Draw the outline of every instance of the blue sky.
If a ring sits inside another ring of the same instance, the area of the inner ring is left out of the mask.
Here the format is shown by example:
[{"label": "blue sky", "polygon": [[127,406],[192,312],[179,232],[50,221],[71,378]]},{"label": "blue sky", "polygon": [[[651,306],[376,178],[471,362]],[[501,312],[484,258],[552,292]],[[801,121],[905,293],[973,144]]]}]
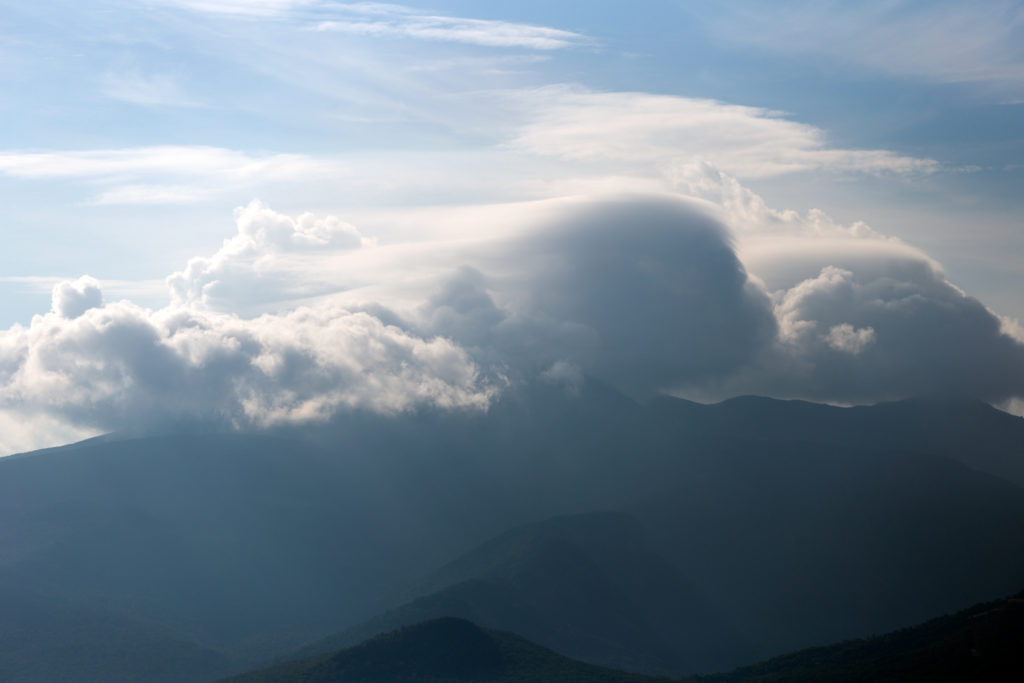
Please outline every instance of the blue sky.
[{"label": "blue sky", "polygon": [[[106,303],[124,301],[155,314],[183,306],[249,320],[260,314],[285,315],[310,301],[415,310],[418,284],[405,283],[392,254],[412,253],[431,274],[459,266],[451,245],[528,233],[535,207],[563,198],[639,192],[695,197],[716,207],[745,268],[779,308],[788,290],[844,263],[867,243],[927,261],[946,283],[981,301],[1007,332],[1024,318],[1024,197],[1024,2],[881,2],[440,2],[412,5],[294,0],[163,0],[25,3],[0,1],[0,200],[6,211],[0,260],[0,327],[11,340],[37,316],[57,314],[55,286],[90,275]],[[294,221],[295,239],[328,246],[342,231],[378,250],[355,258],[310,251],[253,253],[204,284],[235,297],[181,294],[166,282],[198,258],[234,264],[226,241],[241,237],[239,218],[255,199],[270,214]],[[73,415],[43,400],[31,414],[85,431],[110,428],[112,422]],[[825,249],[823,240],[839,235],[868,242]],[[4,405],[16,412],[28,406],[9,385]],[[307,234],[299,217],[309,212],[327,223]],[[791,387],[788,395],[830,397]]]}]

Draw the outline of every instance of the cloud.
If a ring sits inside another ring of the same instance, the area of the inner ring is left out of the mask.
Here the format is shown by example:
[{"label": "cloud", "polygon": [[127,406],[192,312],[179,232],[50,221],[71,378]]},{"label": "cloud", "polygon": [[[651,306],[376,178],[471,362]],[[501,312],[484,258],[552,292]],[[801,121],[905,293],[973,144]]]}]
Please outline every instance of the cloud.
[{"label": "cloud", "polygon": [[317,252],[317,259],[323,259],[327,252],[356,249],[373,242],[363,238],[355,227],[333,216],[318,218],[309,212],[294,218],[273,211],[258,201],[254,201],[247,206],[236,210],[237,234],[226,241],[213,256],[192,258],[183,270],[166,279],[175,305],[196,304],[219,310],[241,312],[261,304],[284,301],[289,302],[342,289],[337,282],[318,281],[301,272],[302,266],[291,268],[287,262],[289,255]]},{"label": "cloud", "polygon": [[496,391],[480,375],[477,367],[464,351],[447,339],[418,337],[370,315],[333,306],[302,307],[284,315],[265,315],[251,320],[181,307],[151,311],[123,301],[85,308],[96,302],[68,300],[68,291],[92,297],[91,280],[56,287],[53,312],[35,317],[28,327],[17,326],[0,333],[0,406],[6,411],[50,416],[77,427],[117,430],[173,425],[214,424],[247,427],[326,419],[339,410],[363,409],[392,414],[428,405],[442,409],[485,409]]},{"label": "cloud", "polygon": [[[61,150],[41,152],[12,151],[0,152],[0,174],[18,178],[35,179],[82,179],[113,186],[93,199],[94,204],[131,203],[177,203],[197,201],[225,189],[263,182],[291,182],[340,174],[341,169],[333,163],[298,154],[284,154],[257,156],[234,150],[205,146],[165,146],[112,149],[82,150]],[[160,182],[139,184],[139,178],[157,178]],[[178,184],[165,183],[168,178],[177,180]]]},{"label": "cloud", "polygon": [[258,17],[270,17],[280,15],[299,8],[320,4],[318,0],[159,0],[165,4],[172,5],[195,11],[217,14]]},{"label": "cloud", "polygon": [[342,3],[315,0],[162,0],[167,4],[205,13],[266,18],[287,18],[305,23],[310,19],[320,18],[314,25],[317,31],[335,32],[374,37],[393,37],[452,42],[489,47],[507,47],[540,50],[555,50],[588,43],[585,36],[575,32],[544,26],[504,21],[437,15],[403,5],[371,2]]},{"label": "cloud", "polygon": [[428,329],[445,334],[470,347],[496,352],[511,366],[534,376],[560,366],[576,366],[635,396],[646,397],[679,384],[717,376],[743,365],[774,337],[775,323],[767,296],[749,282],[724,229],[702,206],[677,197],[648,195],[579,200],[564,203],[551,216],[478,257],[479,271],[461,271],[427,305]]},{"label": "cloud", "polygon": [[[360,410],[393,413],[428,407],[450,410],[484,410],[510,385],[541,380],[576,395],[586,375],[598,378],[639,399],[663,392],[719,399],[744,393],[854,403],[936,394],[971,396],[1008,406],[1024,396],[1024,346],[1012,321],[1000,318],[948,282],[938,265],[921,252],[866,227],[842,227],[824,216],[771,210],[759,197],[706,167],[699,177],[719,180],[705,189],[744,200],[720,204],[668,194],[563,198],[519,206],[434,211],[435,220],[459,223],[449,234],[415,243],[377,246],[357,228],[333,216],[283,215],[256,201],[236,211],[236,232],[211,256],[195,258],[167,280],[173,298],[167,307],[152,311],[126,301],[105,302],[98,281],[86,277],[53,285],[52,311],[0,333],[0,412],[5,420],[49,420],[68,426],[63,433],[205,424],[247,427],[326,419],[339,411]],[[750,252],[744,243],[770,243],[772,235],[784,248]],[[358,291],[345,287],[345,280],[360,281]]]},{"label": "cloud", "polygon": [[804,171],[913,174],[938,171],[939,163],[931,159],[902,156],[887,150],[860,150],[831,148],[822,129],[785,119],[782,114],[757,107],[732,105],[712,100],[634,92],[601,93],[567,88],[544,88],[531,97],[529,119],[511,144],[515,149],[576,160],[656,163],[668,171],[674,163],[710,160],[720,169],[738,178],[763,178]]},{"label": "cloud", "polygon": [[893,260],[884,268],[856,272],[826,266],[816,278],[808,279],[783,293],[778,299],[777,312],[789,333],[781,345],[780,353],[796,360],[802,369],[789,377],[772,377],[769,385],[799,382],[808,397],[859,402],[922,395],[948,395],[971,396],[997,402],[1024,393],[1024,345],[1002,333],[999,319],[975,299],[955,288],[929,263],[912,260]]},{"label": "cloud", "polygon": [[804,216],[793,210],[779,210],[769,207],[763,198],[746,187],[736,178],[705,161],[689,161],[679,160],[669,169],[668,178],[676,190],[688,195],[706,199],[720,208],[720,217],[740,239],[749,241],[765,238],[775,241],[783,237],[798,238],[811,241],[825,239],[869,239],[883,241],[893,244],[900,243],[898,239],[882,234],[860,220],[848,226],[838,223],[821,210],[812,209]]},{"label": "cloud", "polygon": [[52,294],[52,311],[61,317],[69,319],[77,318],[88,310],[102,306],[103,300],[99,282],[90,276],[84,276],[75,281],[65,281],[54,286]]},{"label": "cloud", "polygon": [[836,350],[847,352],[855,356],[875,342],[876,337],[874,328],[868,327],[857,329],[847,323],[843,323],[830,328],[825,338],[829,346]]},{"label": "cloud", "polygon": [[380,37],[401,37],[454,42],[490,47],[513,47],[540,50],[562,49],[585,43],[587,39],[581,34],[549,27],[501,21],[415,14],[407,7],[374,5],[373,19],[352,19],[323,21],[317,25],[317,30]]},{"label": "cloud", "polygon": [[747,2],[716,5],[711,12],[697,12],[718,35],[732,42],[791,54],[818,55],[902,77],[914,77],[942,83],[970,83],[981,87],[996,95],[1018,101],[1024,96],[1024,7],[1012,0],[995,0],[982,4],[975,4],[946,1],[923,3],[892,0],[854,3],[797,1],[769,5]]},{"label": "cloud", "polygon": [[678,165],[675,175],[676,186],[714,202],[718,217],[733,230],[741,259],[756,281],[771,293],[779,337],[742,370],[690,390],[691,397],[722,398],[744,393],[845,403],[866,403],[924,395],[969,396],[999,404],[1024,395],[1024,338],[1013,335],[1013,322],[998,316],[948,281],[940,265],[922,251],[858,222],[843,226],[818,209],[804,213],[770,208],[762,198],[725,173],[706,164]]}]

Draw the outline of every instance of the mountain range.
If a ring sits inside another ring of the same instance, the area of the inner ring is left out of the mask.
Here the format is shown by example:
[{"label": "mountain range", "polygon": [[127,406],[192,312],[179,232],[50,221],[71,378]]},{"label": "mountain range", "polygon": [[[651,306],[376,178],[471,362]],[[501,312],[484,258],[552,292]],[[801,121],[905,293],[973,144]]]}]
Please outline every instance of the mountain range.
[{"label": "mountain range", "polygon": [[727,670],[801,648],[891,631],[1018,590],[1024,577],[1024,420],[971,400],[918,400],[850,408],[748,397],[709,406],[667,397],[642,405],[592,380],[576,396],[550,385],[524,387],[481,414],[426,412],[389,416],[352,413],[322,424],[255,433],[119,434],[0,460],[0,593],[7,607],[0,612],[0,679],[14,681],[198,681],[299,655],[317,656],[426,619],[455,616],[530,639],[546,648],[603,667],[670,676]]}]

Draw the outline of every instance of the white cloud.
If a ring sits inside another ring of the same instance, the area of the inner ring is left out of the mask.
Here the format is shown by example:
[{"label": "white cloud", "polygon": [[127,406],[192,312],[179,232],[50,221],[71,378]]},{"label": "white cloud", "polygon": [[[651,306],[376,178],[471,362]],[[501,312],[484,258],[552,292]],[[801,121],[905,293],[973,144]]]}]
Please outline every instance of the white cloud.
[{"label": "white cloud", "polygon": [[[179,424],[229,424],[241,427],[326,419],[342,408],[394,413],[429,405],[443,409],[486,409],[495,391],[466,352],[447,339],[419,337],[370,315],[333,306],[303,307],[281,316],[265,315],[251,320],[181,307],[153,311],[123,302],[64,311],[66,287],[58,286],[54,298],[54,312],[35,317],[28,327],[16,326],[0,333],[0,410],[54,417],[78,428],[120,429]],[[68,285],[76,292],[86,280]]]},{"label": "white cloud", "polygon": [[547,50],[563,49],[588,42],[585,36],[571,31],[551,27],[496,20],[436,15],[404,5],[371,2],[343,3],[317,0],[163,0],[163,2],[195,11],[217,14],[256,17],[286,17],[303,23],[313,19],[316,30],[379,37],[399,37],[460,43],[489,47],[505,47]]},{"label": "white cloud", "polygon": [[909,174],[934,172],[940,168],[935,160],[902,156],[887,150],[836,149],[829,146],[825,133],[816,127],[788,120],[778,113],[761,108],[726,104],[719,101],[635,92],[602,93],[562,88],[548,88],[533,92],[527,111],[528,122],[521,128],[511,146],[534,153],[586,161],[655,164],[670,173],[675,164],[707,160],[725,172],[741,178],[762,178],[803,171],[818,171]]},{"label": "white cloud", "polygon": [[56,178],[83,177],[110,178],[139,173],[165,173],[179,175],[197,174],[221,176],[233,180],[245,180],[254,178],[285,179],[325,170],[325,163],[307,156],[292,154],[253,156],[240,151],[206,146],[165,146],[88,150],[65,150],[42,152],[24,152],[10,151],[0,153],[0,172],[10,176],[28,178]]},{"label": "white cloud", "polygon": [[65,281],[54,286],[52,294],[52,311],[61,317],[69,319],[77,318],[88,310],[102,306],[103,300],[99,283],[95,278],[84,276],[75,281]]},{"label": "white cloud", "polygon": [[[237,210],[235,233],[211,256],[195,258],[168,280],[173,303],[154,312],[125,301],[104,303],[98,282],[87,277],[53,286],[53,311],[0,333],[0,413],[50,420],[84,431],[212,422],[243,427],[322,419],[344,410],[399,412],[424,406],[482,411],[510,383],[539,380],[560,385],[571,395],[588,374],[638,397],[669,389],[714,399],[744,393],[844,402],[868,402],[927,394],[961,394],[1003,403],[1024,396],[1024,344],[1012,335],[1013,326],[952,285],[928,256],[864,226],[843,227],[824,217],[774,210],[747,189],[704,167],[707,194],[733,198],[718,204],[666,194],[559,199],[520,205],[435,208],[409,214],[406,240],[396,227],[393,245],[376,246],[352,225],[332,216],[286,216],[256,202]],[[750,253],[743,244],[771,242],[772,235],[784,248]],[[775,264],[784,276],[763,277]],[[726,225],[744,226],[731,236]]]},{"label": "white cloud", "polygon": [[373,243],[362,237],[355,227],[333,216],[318,218],[309,212],[294,218],[273,211],[255,200],[247,206],[236,210],[237,234],[224,242],[223,246],[212,256],[191,258],[184,270],[171,275],[167,281],[175,304],[198,304],[226,311],[241,312],[269,302],[289,302],[342,289],[337,281],[316,280],[301,262],[294,268],[287,260],[289,255],[316,252],[315,259],[323,261],[330,251],[343,251],[359,248]]},{"label": "white cloud", "polygon": [[213,188],[187,185],[126,184],[101,192],[86,203],[93,206],[118,205],[152,205],[175,204],[189,204],[204,201],[216,195],[217,191]]},{"label": "white cloud", "polygon": [[[0,174],[13,177],[39,180],[54,179],[86,180],[110,186],[91,200],[92,204],[135,204],[188,203],[202,200],[224,190],[269,182],[283,183],[337,176],[344,172],[336,163],[298,154],[254,155],[239,151],[209,146],[167,146],[87,150],[61,150],[40,152],[14,151],[0,152]],[[139,183],[139,179],[151,179],[155,181]]]},{"label": "white cloud", "polygon": [[157,0],[164,4],[179,6],[191,10],[208,13],[258,17],[267,17],[279,15],[300,8],[319,4],[321,0]]},{"label": "white cloud", "polygon": [[386,18],[380,18],[382,11],[374,12],[375,17],[370,19],[329,20],[318,23],[317,30],[380,37],[402,37],[463,43],[491,47],[514,47],[541,50],[561,49],[584,43],[586,38],[580,34],[564,30],[541,26],[493,20],[411,14],[407,8],[399,8]]}]

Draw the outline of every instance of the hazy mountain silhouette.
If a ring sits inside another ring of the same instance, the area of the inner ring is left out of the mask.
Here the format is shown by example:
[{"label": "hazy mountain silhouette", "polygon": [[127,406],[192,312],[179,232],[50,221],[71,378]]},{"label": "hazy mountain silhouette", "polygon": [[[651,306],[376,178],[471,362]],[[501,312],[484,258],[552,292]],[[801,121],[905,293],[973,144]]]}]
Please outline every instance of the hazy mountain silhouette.
[{"label": "hazy mountain silhouette", "polygon": [[[1019,643],[1024,636],[1024,592],[1013,597],[976,605],[952,615],[942,616],[920,625],[880,636],[803,650],[725,673],[685,677],[678,683],[793,683],[826,681],[844,683],[960,682],[999,683],[1019,680],[1023,668]],[[489,681],[667,681],[593,667],[562,657],[512,634],[482,629],[465,620],[449,617],[414,624],[376,637],[351,648],[285,663],[271,668],[226,679],[222,683],[326,683],[330,681],[459,681],[483,683]]]},{"label": "hazy mountain silhouette", "polygon": [[489,628],[511,631],[568,656],[602,665],[634,671],[666,673],[684,670],[712,670],[724,663],[750,658],[735,635],[718,622],[714,609],[687,585],[683,575],[650,547],[638,521],[618,513],[595,513],[559,518],[519,527],[487,542],[434,573],[416,590],[420,597],[353,628],[303,649],[297,656],[310,655],[356,644],[374,635],[433,618],[457,616]]},{"label": "hazy mountain silhouette", "polygon": [[687,678],[680,683],[793,683],[827,681],[838,683],[950,683],[962,681],[1004,683],[1020,680],[1024,667],[1020,646],[1024,639],[1024,592],[1014,597],[980,604],[954,614],[934,619],[918,626],[864,640],[854,640],[823,647],[804,650],[723,674]]},{"label": "hazy mountain silhouette", "polygon": [[355,683],[435,683],[451,681],[482,683],[570,683],[575,681],[593,683],[624,683],[659,680],[602,668],[569,659],[511,634],[481,629],[468,621],[450,617],[417,624],[379,636],[356,646],[326,656],[316,657],[226,679],[222,683],[331,683],[337,681],[351,681]]},{"label": "hazy mountain silhouette", "polygon": [[[643,406],[591,381],[575,397],[544,384],[510,393],[485,415],[422,413],[392,417],[350,414],[326,424],[259,434],[203,434],[104,439],[0,460],[0,592],[40,595],[87,611],[153,627],[169,648],[191,643],[211,653],[211,678],[223,657],[239,671],[365,621],[418,596],[440,595],[470,582],[532,619],[541,594],[628,582],[583,536],[525,545],[537,579],[531,583],[509,569],[484,573],[482,560],[419,593],[421,578],[461,556],[473,558],[475,548],[515,527],[556,516],[607,510],[631,515],[640,524],[643,547],[605,527],[609,546],[644,554],[646,569],[661,567],[651,585],[678,584],[675,594],[717,632],[727,633],[735,660],[716,665],[686,658],[686,644],[662,633],[673,652],[652,648],[645,654],[681,673],[742,664],[801,647],[890,630],[1016,590],[1024,576],[1024,489],[981,469],[974,459],[1015,464],[1022,458],[1021,420],[969,402],[911,402],[852,410],[749,398],[709,407],[671,399]],[[91,636],[75,631],[38,631],[31,635],[0,632],[0,662],[20,648],[87,648]],[[621,652],[636,652],[629,634],[658,632],[644,613],[575,637],[612,639]],[[109,658],[108,672],[76,679],[97,682],[122,676],[123,662]],[[972,428],[977,449],[951,460],[950,444],[971,443]],[[618,588],[634,611],[645,603],[641,594]],[[574,613],[568,604],[554,615],[570,624]],[[612,610],[612,600],[592,608]]]},{"label": "hazy mountain silhouette", "polygon": [[703,431],[733,434],[739,424],[749,433],[767,440],[802,440],[810,442],[886,450],[897,449],[945,456],[976,469],[1006,479],[1024,488],[1024,419],[1004,412],[976,399],[938,398],[914,399],[846,408],[793,400],[787,401],[745,396],[709,406],[667,397],[657,398],[651,407],[688,422],[699,421]]},{"label": "hazy mountain silhouette", "polygon": [[230,672],[229,663],[216,652],[184,639],[163,627],[131,619],[93,604],[83,605],[33,589],[23,577],[15,578],[0,570],[0,641],[4,645],[0,662],[0,681],[20,681],[38,683],[51,683],[55,681],[91,680],[124,683],[140,680],[168,683],[208,678],[214,672]]}]

